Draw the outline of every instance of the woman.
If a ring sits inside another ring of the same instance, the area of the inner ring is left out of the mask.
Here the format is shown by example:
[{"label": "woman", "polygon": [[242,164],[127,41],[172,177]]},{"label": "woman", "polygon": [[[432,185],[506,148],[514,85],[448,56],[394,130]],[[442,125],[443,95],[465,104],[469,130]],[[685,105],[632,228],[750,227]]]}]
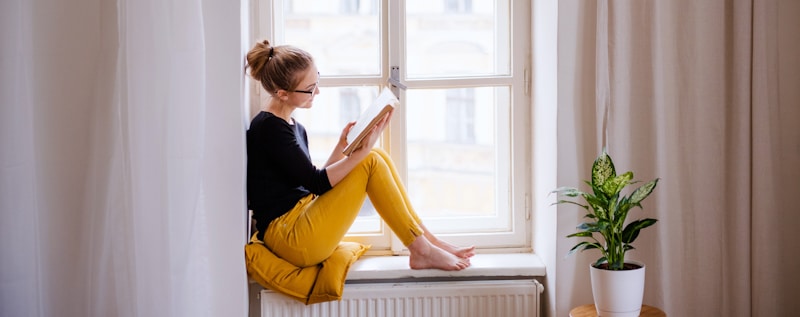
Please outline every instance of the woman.
[{"label": "woman", "polygon": [[267,40],[255,45],[247,54],[247,65],[253,78],[258,80],[271,97],[264,109],[254,117],[247,133],[248,179],[247,185],[249,205],[256,220],[257,236],[278,256],[298,267],[306,267],[320,263],[330,256],[355,220],[366,196],[369,196],[378,213],[410,251],[409,266],[414,269],[462,270],[470,265],[469,258],[474,255],[474,247],[457,247],[441,240],[427,230],[412,208],[390,157],[382,150],[372,148],[391,117],[391,112],[378,123],[358,149],[348,156],[341,154],[347,144],[346,135],[356,122],[351,122],[344,127],[337,144],[324,167],[319,169],[312,164],[309,153],[307,136],[304,127],[290,116],[296,108],[312,108],[314,96],[318,94],[319,73],[310,54],[293,46],[271,46]]}]

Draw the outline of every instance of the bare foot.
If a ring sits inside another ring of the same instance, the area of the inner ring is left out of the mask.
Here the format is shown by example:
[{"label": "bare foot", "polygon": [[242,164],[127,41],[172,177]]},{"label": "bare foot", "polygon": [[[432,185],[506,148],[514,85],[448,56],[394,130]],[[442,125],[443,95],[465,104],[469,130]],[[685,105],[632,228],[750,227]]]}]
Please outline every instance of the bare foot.
[{"label": "bare foot", "polygon": [[441,240],[437,240],[431,243],[435,244],[434,245],[458,257],[466,259],[471,257],[475,255],[475,246],[463,247],[458,247],[451,244],[447,242]]},{"label": "bare foot", "polygon": [[459,257],[432,244],[423,236],[419,236],[409,247],[410,253],[409,264],[412,269],[438,269],[448,271],[455,271],[464,269],[470,266],[469,259]]},{"label": "bare foot", "polygon": [[475,255],[475,246],[463,247],[458,247],[440,239],[433,234],[422,224],[420,224],[421,228],[423,229],[424,235],[432,244],[460,258],[467,259]]}]

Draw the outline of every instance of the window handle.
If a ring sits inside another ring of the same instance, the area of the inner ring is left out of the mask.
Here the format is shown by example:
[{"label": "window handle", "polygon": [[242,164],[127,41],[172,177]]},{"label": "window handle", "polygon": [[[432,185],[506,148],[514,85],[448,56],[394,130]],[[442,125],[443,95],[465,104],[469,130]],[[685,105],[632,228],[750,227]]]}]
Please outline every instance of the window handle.
[{"label": "window handle", "polygon": [[400,82],[400,71],[398,66],[391,66],[390,71],[390,76],[388,81],[391,85],[390,90],[399,98],[400,94],[399,93],[399,89],[407,90],[407,86]]}]

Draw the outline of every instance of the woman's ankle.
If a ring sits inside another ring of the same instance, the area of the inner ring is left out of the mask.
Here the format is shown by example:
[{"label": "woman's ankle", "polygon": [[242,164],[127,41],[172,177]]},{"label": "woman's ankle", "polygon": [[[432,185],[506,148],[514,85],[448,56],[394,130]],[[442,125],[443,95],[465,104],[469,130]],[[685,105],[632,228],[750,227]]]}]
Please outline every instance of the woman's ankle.
[{"label": "woman's ankle", "polygon": [[431,243],[424,236],[420,236],[408,246],[410,253],[409,264],[412,269],[437,269],[450,271],[457,270],[461,270],[469,266],[470,264],[468,259],[458,257],[445,250],[442,249]]},{"label": "woman's ankle", "polygon": [[425,255],[429,253],[433,245],[424,235],[419,235],[413,242],[407,246],[411,254],[421,255]]}]

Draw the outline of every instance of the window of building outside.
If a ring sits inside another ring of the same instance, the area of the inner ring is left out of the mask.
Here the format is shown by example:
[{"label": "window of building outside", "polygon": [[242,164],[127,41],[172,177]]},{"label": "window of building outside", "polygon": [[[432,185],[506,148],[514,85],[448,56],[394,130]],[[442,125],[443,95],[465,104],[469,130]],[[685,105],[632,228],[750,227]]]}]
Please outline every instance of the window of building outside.
[{"label": "window of building outside", "polygon": [[462,88],[460,89],[451,89],[447,90],[446,103],[446,108],[445,112],[448,114],[445,120],[447,135],[447,141],[451,143],[470,144],[475,144],[475,128],[474,124],[475,118],[475,109],[474,90],[470,88]]},{"label": "window of building outside", "polygon": [[[254,40],[266,38],[276,45],[289,44],[305,49],[313,55],[321,75],[320,90],[312,109],[299,109],[293,116],[308,129],[312,159],[321,166],[334,147],[345,124],[356,119],[388,83],[394,66],[399,81],[408,88],[396,90],[401,102],[380,144],[393,158],[405,182],[412,205],[430,229],[454,243],[488,249],[528,249],[530,238],[530,180],[523,175],[530,175],[530,100],[526,78],[529,68],[530,10],[528,1],[500,0],[410,0],[404,1],[364,0],[315,1],[309,0],[273,0],[259,3]],[[372,250],[403,253],[403,247],[381,220],[367,200],[347,239],[372,244]]]}]

